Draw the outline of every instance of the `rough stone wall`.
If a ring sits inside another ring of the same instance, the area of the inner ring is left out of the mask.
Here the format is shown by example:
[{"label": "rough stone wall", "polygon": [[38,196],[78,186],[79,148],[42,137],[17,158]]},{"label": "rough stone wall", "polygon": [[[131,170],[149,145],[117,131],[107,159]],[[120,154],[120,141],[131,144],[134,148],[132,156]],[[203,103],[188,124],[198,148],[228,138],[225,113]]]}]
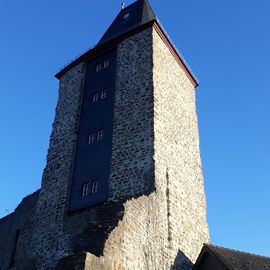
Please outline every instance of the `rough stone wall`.
[{"label": "rough stone wall", "polygon": [[103,256],[98,257],[88,252],[86,262],[86,269],[104,270],[119,269],[165,269],[163,251],[166,238],[159,229],[159,225],[162,221],[163,217],[160,212],[160,208],[155,196],[153,183],[154,179],[153,146],[153,83],[152,78],[153,60],[152,37],[152,29],[150,28],[127,39],[118,45],[117,72],[115,96],[113,143],[110,184],[110,200],[113,201],[123,197],[135,197],[123,202],[123,215],[117,226],[112,230],[104,244]]},{"label": "rough stone wall", "polygon": [[73,161],[73,154],[75,149],[76,143],[81,96],[84,80],[85,69],[83,63],[68,72],[61,78],[59,90],[59,98],[56,110],[56,114],[53,126],[47,158],[47,164],[44,170],[42,181],[42,185],[36,211],[36,220],[35,229],[32,236],[31,246],[29,246],[29,254],[24,259],[16,261],[15,269],[53,269],[58,259],[69,253],[70,246],[68,236],[63,233],[63,228],[68,198],[69,184]]},{"label": "rough stone wall", "polygon": [[[152,60],[152,30],[148,29],[123,42],[118,48],[117,77],[114,114],[115,114],[113,134],[113,151],[109,187],[109,203],[87,209],[67,216],[67,205],[79,123],[79,118],[85,73],[85,65],[79,65],[68,72],[60,79],[59,98],[47,158],[47,163],[43,176],[40,197],[37,204],[35,229],[32,238],[30,251],[25,258],[16,261],[15,269],[54,269],[59,259],[67,255],[85,250],[91,252],[93,257],[105,254],[108,249],[110,253],[118,250],[121,245],[123,251],[130,249],[129,260],[126,253],[120,253],[119,257],[124,256],[126,268],[132,265],[132,252],[141,241],[139,237],[133,244],[134,237],[129,236],[125,237],[125,232],[130,230],[144,238],[143,230],[136,232],[136,226],[143,228],[148,210],[132,231],[130,226],[133,219],[137,218],[138,212],[131,210],[127,210],[131,215],[123,228],[121,227],[115,231],[119,221],[123,218],[126,199],[153,191],[153,121]],[[145,205],[141,203],[134,208],[140,211]],[[108,259],[109,266],[112,259]]]},{"label": "rough stone wall", "polygon": [[[153,200],[141,194],[153,194],[154,190],[153,136],[153,94],[152,71],[152,30],[150,28],[122,42],[117,49],[117,70],[114,113],[112,156],[109,186],[109,203],[94,207],[80,213],[75,213],[65,220],[64,230],[70,235],[74,253],[84,250],[88,252],[85,267],[96,270],[117,269],[152,269],[147,266],[148,262],[144,258],[152,246],[152,260],[155,260],[154,252],[164,244],[156,242],[155,250],[153,245],[154,239],[159,237],[156,232],[149,236],[147,231],[152,219],[158,225],[159,212],[152,209],[154,204]],[[62,265],[73,265],[70,258],[67,264],[60,262],[58,268],[61,269]],[[136,259],[133,258],[136,253]]]},{"label": "rough stone wall", "polygon": [[152,33],[150,28],[127,39],[118,45],[117,54],[117,68],[115,97],[114,114],[111,167],[110,173],[109,190],[109,200],[142,195],[153,191],[154,181],[153,172],[154,168],[153,159],[153,93],[152,70]]},{"label": "rough stone wall", "polygon": [[[87,253],[85,263],[82,269],[95,270],[106,270],[187,269],[191,268],[204,242],[208,242],[209,238],[206,220],[205,198],[199,148],[198,130],[196,113],[194,88],[161,39],[153,29],[149,29],[141,33],[127,39],[118,46],[118,63],[113,142],[113,152],[110,184],[123,193],[111,193],[111,204],[123,194],[132,196],[132,190],[136,191],[136,185],[142,183],[135,172],[139,163],[141,170],[151,171],[154,167],[154,175],[155,187],[144,195],[140,196],[133,194],[134,198],[123,202],[122,215],[116,227],[112,229],[105,240],[102,254]],[[62,260],[63,265],[72,265],[72,257]],[[138,128],[142,124],[145,130],[141,132]],[[143,118],[148,113],[148,119]],[[151,177],[146,177],[151,182]],[[77,216],[77,221],[82,217]],[[154,105],[152,98],[154,93]]]},{"label": "rough stone wall", "polygon": [[[81,64],[67,72],[60,80],[59,97],[47,159],[47,164],[43,174],[42,187],[36,210],[35,228],[27,252],[16,260],[14,269],[55,269],[58,263],[57,269],[119,270],[174,269],[190,269],[203,243],[208,241],[208,231],[205,214],[205,200],[200,159],[194,88],[153,28],[149,28],[121,42],[117,49],[117,71],[114,114],[112,155],[109,186],[109,202],[67,216],[67,208],[72,171],[78,131],[81,102],[85,75],[85,65]],[[83,264],[83,256],[73,256],[80,251],[87,251],[86,258]]]},{"label": "rough stone wall", "polygon": [[[106,252],[106,247],[107,243],[118,224],[125,214],[125,203],[128,199],[153,192],[154,188],[154,180],[153,173],[154,169],[153,158],[153,112],[152,65],[152,30],[148,29],[122,42],[117,49],[117,68],[115,96],[111,167],[110,171],[109,190],[109,198],[108,202],[91,208],[78,213],[73,214],[65,220],[64,231],[71,236],[71,241],[74,251],[88,251],[97,256],[103,256]],[[119,237],[117,229],[115,242],[126,241]],[[113,245],[117,250],[119,245]],[[112,248],[109,244],[110,253]],[[132,245],[129,240],[127,244]]]},{"label": "rough stone wall", "polygon": [[[28,252],[25,257],[16,261],[15,269],[54,269],[59,259],[67,255],[86,250],[98,256],[105,253],[104,244],[109,235],[123,217],[124,211],[124,204],[127,197],[139,196],[143,193],[150,193],[153,189],[153,98],[151,69],[152,65],[151,28],[123,42],[118,49],[117,80],[115,100],[115,114],[113,136],[113,151],[111,167],[109,193],[109,203],[94,207],[67,216],[67,206],[79,123],[79,119],[85,74],[85,65],[79,65],[68,72],[60,79],[59,97],[47,158],[47,164],[44,170],[40,195],[37,205],[35,227]],[[130,236],[126,240],[121,228],[114,233],[117,244],[109,244],[109,251],[114,246],[117,250],[124,236],[125,249],[133,250]],[[124,230],[129,231],[129,221]],[[141,220],[142,226],[145,220]]]},{"label": "rough stone wall", "polygon": [[[209,235],[208,226],[206,220],[206,205],[203,176],[200,156],[198,126],[197,120],[194,88],[191,82],[188,78],[156,31],[153,31],[154,68],[153,70],[154,92],[154,148],[155,170],[155,181],[157,189],[157,193],[161,193],[163,204],[162,209],[167,219],[167,244],[169,256],[176,258],[178,250],[194,263],[204,243],[209,241]],[[175,263],[177,269],[189,269],[190,265],[184,256],[178,256]]]},{"label": "rough stone wall", "polygon": [[[152,70],[153,61],[152,38],[152,30],[150,28],[124,41],[118,46],[117,71],[114,114],[113,137],[113,149],[109,185],[109,202],[100,206],[93,207],[80,213],[75,213],[65,219],[63,229],[64,234],[69,236],[71,252],[89,251],[85,264],[85,268],[98,270],[115,269],[154,269],[154,266],[163,261],[164,237],[157,228],[162,217],[159,211],[159,205],[155,206],[154,197],[153,128],[153,93]],[[59,262],[58,269],[62,269],[67,266],[72,268],[76,263],[77,257],[71,256]],[[151,195],[139,196],[143,193]],[[156,251],[160,255],[157,259]]]},{"label": "rough stone wall", "polygon": [[[24,198],[13,213],[1,219],[0,220],[0,265],[3,269],[7,269],[12,266],[13,262],[15,263],[16,260],[20,260],[20,258],[24,257],[27,250],[29,241],[31,241],[31,237],[34,225],[34,217],[35,209],[39,193],[39,191],[37,191],[32,194]],[[17,242],[16,239],[16,234],[17,236]]]}]

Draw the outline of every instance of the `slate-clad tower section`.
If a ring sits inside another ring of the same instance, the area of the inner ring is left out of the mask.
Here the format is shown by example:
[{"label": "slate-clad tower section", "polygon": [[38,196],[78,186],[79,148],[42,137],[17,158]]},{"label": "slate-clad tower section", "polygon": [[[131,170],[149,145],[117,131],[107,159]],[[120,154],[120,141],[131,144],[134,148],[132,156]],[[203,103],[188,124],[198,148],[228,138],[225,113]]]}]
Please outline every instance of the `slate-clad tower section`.
[{"label": "slate-clad tower section", "polygon": [[116,73],[116,48],[114,50],[99,57],[87,64],[85,82],[82,101],[80,117],[80,122],[75,157],[70,195],[69,206],[68,210],[73,211],[88,207],[97,204],[108,201],[108,185],[109,177],[112,142],[113,114],[114,102],[114,93]]},{"label": "slate-clad tower section", "polygon": [[[196,79],[162,28],[147,0],[139,0],[121,11],[96,46],[59,72],[56,76],[60,81],[59,96],[47,158],[47,164],[44,170],[42,184],[29,234],[19,238],[15,253],[12,257],[13,269],[69,269],[114,270],[191,269],[204,243],[210,241],[206,219],[206,205],[200,155],[197,118],[195,104],[195,89],[198,84]],[[27,245],[28,249],[21,253],[21,248]]]},{"label": "slate-clad tower section", "polygon": [[[112,152],[112,139],[114,107],[114,90],[116,82],[116,64],[117,50],[113,47],[112,50],[101,52],[92,60],[86,62],[86,74],[81,107],[79,129],[73,171],[68,210],[70,212],[108,201],[109,197],[109,175]],[[152,9],[147,1],[137,1],[126,8],[119,14],[98,43],[97,47],[110,43],[112,40],[132,30],[137,31],[138,27],[143,27],[148,23],[155,20],[155,16]],[[130,195],[137,196],[150,191],[142,187],[139,180],[136,185],[129,187],[129,191]],[[118,194],[119,198],[126,197],[127,195],[117,181],[114,191],[110,191]],[[123,155],[117,157],[117,163],[126,162],[131,159]],[[133,178],[138,180],[140,172],[138,168],[137,172],[133,172]],[[125,131],[122,131],[119,140],[123,141]],[[125,178],[116,172],[118,179]],[[122,119],[122,123],[126,121],[131,121],[128,119]],[[126,99],[123,99],[125,103],[121,106],[126,106]],[[151,68],[149,65],[149,70],[145,70],[146,74]],[[145,186],[154,186],[149,183]],[[121,148],[117,147],[116,152]],[[123,59],[120,61],[127,61]]]}]

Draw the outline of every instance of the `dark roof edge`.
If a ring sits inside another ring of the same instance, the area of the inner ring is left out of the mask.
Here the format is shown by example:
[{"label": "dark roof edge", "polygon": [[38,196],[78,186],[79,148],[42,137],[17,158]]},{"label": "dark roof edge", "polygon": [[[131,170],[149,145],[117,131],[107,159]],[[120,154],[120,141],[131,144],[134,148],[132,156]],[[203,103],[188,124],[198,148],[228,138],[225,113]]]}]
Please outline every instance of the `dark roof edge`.
[{"label": "dark roof edge", "polygon": [[81,63],[89,60],[105,52],[110,50],[118,45],[122,41],[127,38],[150,27],[154,26],[160,36],[169,48],[171,52],[174,56],[180,65],[184,70],[194,86],[196,88],[199,84],[198,80],[191,70],[181,54],[171,40],[159,21],[156,19],[138,27],[134,28],[127,32],[113,39],[103,43],[89,50],[85,53],[80,56],[72,62],[66,66],[55,75],[56,78],[59,79],[69,70],[75,66]]},{"label": "dark roof edge", "polygon": [[213,250],[211,248],[212,245],[210,244],[204,244],[204,248],[205,248],[219,260],[226,268],[230,270],[235,270],[233,269],[227,265],[223,258]]},{"label": "dark roof edge", "polygon": [[228,266],[220,256],[219,257],[217,253],[212,250],[211,250],[210,246],[212,245],[210,244],[204,243],[199,255],[194,265],[193,266],[192,270],[196,270],[200,264],[201,261],[203,257],[207,252],[211,254],[216,257],[219,262],[227,269],[230,270],[234,270],[228,267]]},{"label": "dark roof edge", "polygon": [[58,80],[59,79],[69,70],[75,66],[85,61],[87,61],[105,52],[110,50],[116,46],[122,41],[128,37],[144,30],[154,25],[154,21],[150,22],[135,28],[132,28],[131,30],[103,43],[87,51],[81,55],[58,72],[55,76]]},{"label": "dark roof edge", "polygon": [[[180,62],[178,62],[186,72],[186,74],[190,79],[195,88],[198,86],[199,86],[199,82],[197,78],[187,63],[184,58],[175,45],[172,41],[170,37],[167,33],[158,19],[156,20],[155,21],[154,26],[159,26],[156,29],[159,34],[162,34],[161,37],[165,43],[169,46],[169,48],[174,56],[180,60]],[[160,29],[161,31],[161,32],[159,31]],[[163,39],[165,38],[166,40]]]},{"label": "dark roof edge", "polygon": [[[260,258],[267,259],[268,259],[269,261],[270,257],[265,256],[256,254],[254,253],[247,252],[233,249],[230,248],[226,248],[210,244],[206,244],[204,245],[208,246],[209,249],[211,249],[211,247],[214,248],[216,248],[220,250],[230,251],[236,253],[245,255],[249,255]],[[214,250],[213,252],[215,252]]]}]

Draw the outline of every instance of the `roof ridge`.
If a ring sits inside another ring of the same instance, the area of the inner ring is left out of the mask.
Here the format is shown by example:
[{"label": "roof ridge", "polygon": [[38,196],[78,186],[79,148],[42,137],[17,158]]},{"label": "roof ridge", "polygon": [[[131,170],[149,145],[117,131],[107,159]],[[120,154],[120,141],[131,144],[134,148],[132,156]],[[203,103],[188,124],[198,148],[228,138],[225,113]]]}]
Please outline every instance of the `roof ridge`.
[{"label": "roof ridge", "polygon": [[[214,251],[216,250],[214,250],[210,247],[214,247],[214,245],[205,243],[204,245],[208,250],[209,248],[209,251],[215,255],[218,259],[219,260],[222,262],[227,269],[233,270],[235,269],[231,268],[231,266],[227,264],[226,260],[217,252]],[[219,248],[218,246],[215,247]]]},{"label": "roof ridge", "polygon": [[233,251],[233,252],[241,254],[256,256],[257,257],[266,259],[270,260],[270,257],[265,256],[263,255],[259,255],[254,253],[243,251],[238,250],[230,248],[226,248],[211,244],[203,244],[206,246],[211,249],[211,247],[220,249],[221,250]]}]

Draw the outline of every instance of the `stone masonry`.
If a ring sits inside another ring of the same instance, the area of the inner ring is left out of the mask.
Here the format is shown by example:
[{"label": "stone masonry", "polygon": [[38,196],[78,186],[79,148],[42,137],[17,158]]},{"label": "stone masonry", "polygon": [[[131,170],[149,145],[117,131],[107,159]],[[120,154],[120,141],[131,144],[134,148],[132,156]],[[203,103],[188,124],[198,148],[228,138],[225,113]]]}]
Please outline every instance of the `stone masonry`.
[{"label": "stone masonry", "polygon": [[69,186],[76,142],[80,108],[85,71],[83,63],[72,70],[66,73],[60,81],[59,92],[59,97],[50,142],[47,158],[47,164],[44,170],[42,181],[42,186],[36,208],[36,221],[35,230],[32,236],[32,240],[30,252],[28,257],[14,265],[21,269],[49,269],[54,266],[59,258],[69,253],[71,248],[68,235],[63,231],[66,217],[66,210],[69,193]]},{"label": "stone masonry", "polygon": [[[112,146],[108,202],[72,213],[68,213],[68,202],[80,120],[80,112],[84,89],[84,82],[86,71],[86,62],[80,63],[68,71],[60,77],[59,96],[47,158],[47,164],[44,170],[41,189],[31,211],[31,228],[23,237],[19,237],[14,256],[14,265],[9,269],[24,270],[76,269],[99,270],[190,270],[204,243],[209,242],[209,234],[206,219],[206,204],[200,154],[198,128],[194,86],[181,65],[177,61],[166,43],[153,25],[124,39],[117,45],[117,57]],[[1,238],[0,240],[0,262],[8,269],[10,256],[1,259]],[[0,219],[0,232],[4,227]],[[27,228],[27,222],[23,222],[23,228]]]},{"label": "stone masonry", "polygon": [[[88,253],[86,261],[85,269],[185,269],[190,269],[199,254],[203,243],[209,241],[208,227],[206,221],[206,208],[199,148],[198,128],[195,105],[195,94],[193,86],[155,30],[150,29],[144,33],[144,38],[150,38],[152,46],[150,50],[153,67],[153,71],[147,81],[153,85],[143,87],[146,91],[153,91],[154,103],[154,114],[153,123],[149,122],[149,127],[153,124],[154,132],[153,137],[148,146],[153,145],[155,191],[147,196],[143,196],[129,200],[124,205],[124,214],[123,218],[112,232],[106,241],[104,251],[104,256],[98,258]],[[136,59],[131,59],[133,52],[130,47],[137,37],[142,36],[142,33],[125,41],[118,47],[119,53],[119,63],[124,64],[121,58],[124,52],[125,59],[130,59],[132,63],[136,64]],[[128,78],[134,78],[136,68],[128,64],[123,69],[126,73],[130,72]],[[134,93],[134,87],[128,88],[129,79],[125,88],[126,93]],[[133,148],[140,150],[142,146],[139,140],[139,144],[134,144]],[[136,106],[134,112],[135,118],[131,121],[138,121]],[[117,99],[119,88],[117,88],[115,108],[118,102],[123,102]],[[148,62],[142,62],[144,66],[138,68],[147,68]],[[148,138],[151,138],[151,128],[149,128]],[[129,114],[121,116],[130,119]],[[118,81],[126,77],[119,76]],[[131,177],[130,184],[135,181]],[[142,53],[147,54],[146,49]],[[127,100],[132,102],[132,98]],[[137,95],[141,94],[136,91]]]},{"label": "stone masonry", "polygon": [[26,255],[28,251],[28,243],[31,242],[31,236],[34,228],[35,222],[35,210],[36,204],[38,199],[39,191],[37,191],[32,194],[24,198],[13,213],[1,219],[0,220],[0,270],[11,268],[15,262],[15,257],[18,261]]},{"label": "stone masonry", "polygon": [[[157,191],[162,197],[162,201],[168,205],[162,205],[163,211],[167,211],[167,220],[168,236],[167,240],[168,252],[171,257],[175,257],[178,249],[192,262],[195,261],[200,251],[202,243],[209,242],[209,236],[208,227],[206,221],[206,204],[199,146],[198,126],[195,103],[195,94],[194,87],[165,44],[160,38],[156,31],[153,31],[153,45],[154,65],[153,69],[154,93],[154,148],[155,170],[155,180]],[[182,258],[176,261],[177,269],[183,269],[182,262]]]},{"label": "stone masonry", "polygon": [[[97,257],[88,252],[85,269],[190,269],[200,251],[202,244],[209,241],[208,227],[206,221],[206,206],[200,157],[197,119],[196,112],[194,87],[155,30],[151,28],[124,41],[118,47],[118,67],[115,103],[115,123],[126,125],[122,132],[128,130],[129,125],[133,132],[130,145],[123,143],[121,135],[117,140],[117,130],[121,130],[118,125],[114,125],[113,148],[113,157],[119,152],[125,151],[132,156],[112,166],[112,170],[130,172],[129,181],[118,182],[117,190],[122,189],[121,195],[136,190],[133,186],[141,181],[133,171],[138,169],[139,154],[146,149],[140,163],[146,165],[151,164],[149,173],[145,171],[141,175],[151,175],[151,166],[154,166],[154,192],[128,200],[124,204],[124,213],[116,228],[112,231],[106,240],[102,257]],[[118,117],[118,108],[122,108],[124,97],[126,97],[126,111],[122,110]],[[140,44],[146,45],[150,42],[151,46],[143,46],[142,55],[136,50]],[[146,125],[146,130],[142,133],[135,128]],[[137,89],[133,82],[143,83]],[[145,113],[149,115],[149,122],[144,119]],[[125,170],[126,164],[130,165],[130,170]],[[131,157],[136,156],[133,164]],[[152,59],[142,61],[144,54],[146,59]],[[120,88],[122,82],[126,87]],[[141,108],[138,104],[145,104]],[[142,166],[145,170],[149,166]],[[118,198],[111,197],[112,201]]]}]

